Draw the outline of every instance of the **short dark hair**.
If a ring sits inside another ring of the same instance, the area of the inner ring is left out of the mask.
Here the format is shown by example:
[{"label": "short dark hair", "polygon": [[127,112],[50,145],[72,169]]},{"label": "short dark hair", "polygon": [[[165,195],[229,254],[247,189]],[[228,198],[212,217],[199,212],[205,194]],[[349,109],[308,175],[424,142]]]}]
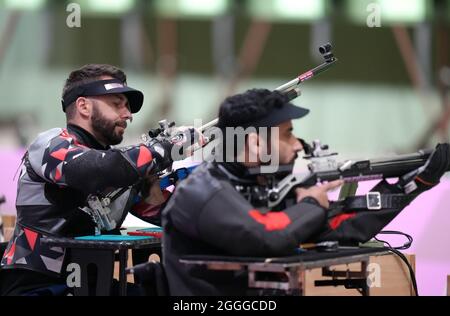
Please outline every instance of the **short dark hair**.
[{"label": "short dark hair", "polygon": [[272,91],[265,89],[253,89],[245,91],[245,93],[234,95],[227,98],[221,103],[219,111],[219,121],[217,126],[220,128],[244,126],[252,126],[251,123],[267,115],[275,107],[281,107],[289,101],[286,96],[277,91]]},{"label": "short dark hair", "polygon": [[[66,92],[78,86],[99,80],[103,76],[109,76],[119,80],[126,84],[126,74],[120,69],[112,65],[104,64],[87,64],[78,69],[71,72],[65,82],[62,93],[62,96],[64,96]],[[73,117],[74,112],[74,108],[72,104],[66,107],[66,116],[69,120],[69,118]]]}]

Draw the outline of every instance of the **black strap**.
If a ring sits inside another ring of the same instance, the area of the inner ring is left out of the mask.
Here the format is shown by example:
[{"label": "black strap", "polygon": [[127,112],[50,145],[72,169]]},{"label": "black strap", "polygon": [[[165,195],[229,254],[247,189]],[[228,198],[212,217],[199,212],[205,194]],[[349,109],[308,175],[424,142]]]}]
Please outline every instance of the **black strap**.
[{"label": "black strap", "polygon": [[366,195],[362,196],[358,196],[348,197],[342,202],[345,209],[349,210],[362,210],[360,209],[369,210],[392,209],[404,208],[411,200],[411,196],[404,194],[381,194],[378,192],[370,192]]}]

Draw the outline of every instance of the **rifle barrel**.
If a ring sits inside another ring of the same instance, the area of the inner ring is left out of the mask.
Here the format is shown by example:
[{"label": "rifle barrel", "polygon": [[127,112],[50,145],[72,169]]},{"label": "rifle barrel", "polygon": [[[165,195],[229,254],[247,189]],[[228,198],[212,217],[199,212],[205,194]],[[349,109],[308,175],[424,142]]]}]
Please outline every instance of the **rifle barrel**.
[{"label": "rifle barrel", "polygon": [[284,93],[290,90],[295,86],[300,84],[329,69],[337,60],[336,58],[331,59],[333,60],[327,61],[311,70],[299,75],[298,77],[278,87],[274,90]]},{"label": "rifle barrel", "polygon": [[368,160],[364,160],[357,162],[349,169],[341,171],[339,169],[326,171],[319,171],[314,175],[321,181],[330,181],[339,179],[343,179],[348,182],[355,182],[367,180],[372,180],[384,178],[395,178],[400,177],[423,166],[427,161],[433,150],[424,150],[416,153],[389,158]]},{"label": "rifle barrel", "polygon": [[[300,75],[294,79],[276,88],[275,90],[286,94],[290,100],[294,99],[300,95],[300,92],[297,88],[294,92],[295,87],[303,82],[308,80],[321,73],[329,69],[338,59],[334,57],[327,60],[323,63],[316,67]],[[218,118],[217,118],[209,122],[198,128],[199,131],[203,131],[211,127],[215,126],[218,122]]]},{"label": "rifle barrel", "polygon": [[198,129],[200,132],[205,130],[216,125],[217,125],[219,119],[217,118],[199,127]]}]

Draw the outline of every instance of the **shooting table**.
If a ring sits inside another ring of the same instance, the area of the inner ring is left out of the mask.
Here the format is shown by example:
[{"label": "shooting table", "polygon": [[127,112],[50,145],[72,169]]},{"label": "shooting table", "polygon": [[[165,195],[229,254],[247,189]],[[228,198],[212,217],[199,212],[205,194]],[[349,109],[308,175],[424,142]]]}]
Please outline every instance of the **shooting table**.
[{"label": "shooting table", "polygon": [[134,251],[144,249],[154,249],[159,253],[161,246],[161,240],[158,238],[147,236],[109,235],[101,235],[97,236],[87,236],[75,238],[64,238],[48,237],[42,239],[41,243],[54,247],[61,247],[70,250],[70,263],[75,263],[79,265],[81,269],[81,287],[74,287],[74,295],[78,295],[85,296],[89,295],[88,276],[88,270],[90,265],[95,265],[97,272],[96,288],[95,295],[105,296],[111,295],[111,289],[113,277],[115,256],[116,251],[118,251],[119,261],[119,295],[126,295],[127,291],[126,269],[129,249]]},{"label": "shooting table", "polygon": [[[205,256],[195,255],[183,256],[179,262],[189,265],[203,266],[210,270],[231,271],[246,271],[248,275],[248,287],[253,289],[268,290],[278,290],[290,295],[304,295],[305,285],[305,271],[316,268],[322,268],[322,275],[332,277],[332,280],[326,280],[316,281],[316,286],[342,286],[359,289],[363,295],[369,295],[370,289],[368,285],[367,278],[369,274],[368,267],[370,257],[388,254],[387,250],[375,248],[339,248],[332,251],[321,251],[311,250],[292,256],[287,257],[265,258],[217,256]],[[361,263],[361,271],[333,271],[328,268],[331,266],[352,263]],[[336,279],[339,277],[345,277],[345,279]]]}]

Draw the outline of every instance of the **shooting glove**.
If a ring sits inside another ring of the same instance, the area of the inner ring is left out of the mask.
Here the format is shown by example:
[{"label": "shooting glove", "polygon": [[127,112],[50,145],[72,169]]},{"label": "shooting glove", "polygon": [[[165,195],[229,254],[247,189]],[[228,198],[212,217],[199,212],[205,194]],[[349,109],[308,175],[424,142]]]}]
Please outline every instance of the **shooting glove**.
[{"label": "shooting glove", "polygon": [[408,182],[411,183],[411,180],[413,180],[417,190],[418,188],[419,192],[425,191],[439,184],[441,176],[450,169],[450,144],[446,143],[442,144],[438,144],[435,149],[430,156],[426,164],[424,165],[423,170],[418,169],[413,179],[411,179],[407,179],[408,174],[399,181],[404,183],[403,184],[408,194],[409,193],[416,190],[408,189]]},{"label": "shooting glove", "polygon": [[149,144],[152,151],[155,155],[154,154],[156,161],[158,168],[157,166],[158,171],[159,171],[163,170],[172,166],[173,160],[171,156],[171,152],[173,147],[173,145],[169,140],[165,139],[154,139]]},{"label": "shooting glove", "polygon": [[449,169],[450,163],[450,146],[447,142],[442,144],[438,144],[433,152],[430,156],[428,160],[426,165],[425,170],[416,177],[416,181],[422,182],[425,184],[430,184],[435,185],[439,183],[442,175]]}]

